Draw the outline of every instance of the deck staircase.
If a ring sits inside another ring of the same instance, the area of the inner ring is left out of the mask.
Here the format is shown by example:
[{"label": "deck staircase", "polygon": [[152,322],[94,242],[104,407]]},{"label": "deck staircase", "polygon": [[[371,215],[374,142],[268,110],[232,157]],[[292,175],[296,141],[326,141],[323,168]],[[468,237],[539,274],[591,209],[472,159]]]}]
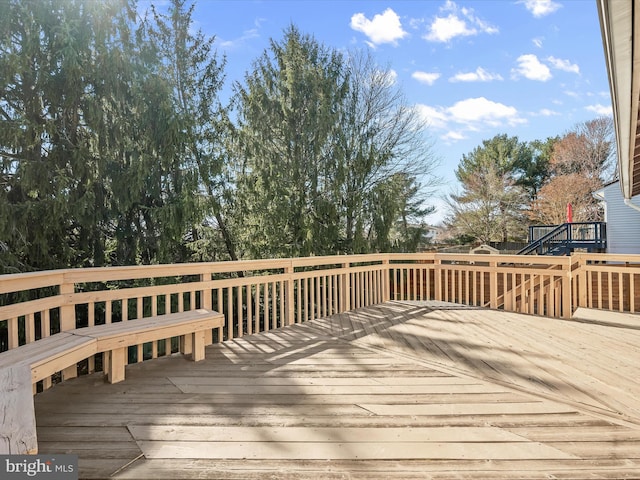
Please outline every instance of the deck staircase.
[{"label": "deck staircase", "polygon": [[570,255],[575,249],[582,249],[590,253],[603,252],[606,248],[606,222],[582,222],[578,223],[564,223],[560,225],[542,226],[529,226],[529,235],[530,243],[518,252],[519,255]]}]

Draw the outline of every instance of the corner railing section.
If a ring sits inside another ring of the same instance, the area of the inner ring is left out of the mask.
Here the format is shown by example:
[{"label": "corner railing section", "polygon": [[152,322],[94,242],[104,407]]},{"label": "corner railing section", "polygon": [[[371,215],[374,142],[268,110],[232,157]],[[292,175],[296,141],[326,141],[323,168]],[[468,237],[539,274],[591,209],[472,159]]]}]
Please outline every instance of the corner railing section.
[{"label": "corner railing section", "polygon": [[[384,255],[340,256],[210,263],[72,269],[0,276],[0,353],[63,331],[103,324],[130,321],[141,318],[202,308],[212,309],[225,314],[225,327],[209,332],[205,343],[209,344],[269,330],[387,301],[389,297],[388,256]],[[177,337],[130,347],[127,362],[133,363],[174,353],[179,349]],[[43,381],[37,390],[49,388],[52,383],[102,369],[102,356],[98,355]]]},{"label": "corner railing section", "polygon": [[[565,257],[502,255],[426,254],[381,254],[187,264],[72,269],[0,276],[0,352],[64,331],[107,323],[124,322],[146,317],[201,308],[216,310],[225,315],[225,327],[208,332],[207,343],[215,343],[394,300],[432,300],[568,319],[578,306],[632,312],[640,310],[640,255],[575,254]],[[129,349],[127,362],[135,363],[179,351],[176,338],[138,345]],[[47,379],[37,386],[38,391],[49,387],[54,383],[86,373],[102,370],[102,355],[96,355]]]},{"label": "corner railing section", "polygon": [[571,261],[570,257],[526,257],[515,255],[432,254],[428,257],[418,255],[401,257],[392,255],[390,268],[392,299],[403,300],[435,300],[447,302],[562,318],[571,317],[571,285],[570,281]]},{"label": "corner railing section", "polygon": [[604,310],[635,313],[640,312],[640,255],[618,254],[587,254],[581,253],[571,256],[574,260],[573,285],[574,308],[583,307]]}]

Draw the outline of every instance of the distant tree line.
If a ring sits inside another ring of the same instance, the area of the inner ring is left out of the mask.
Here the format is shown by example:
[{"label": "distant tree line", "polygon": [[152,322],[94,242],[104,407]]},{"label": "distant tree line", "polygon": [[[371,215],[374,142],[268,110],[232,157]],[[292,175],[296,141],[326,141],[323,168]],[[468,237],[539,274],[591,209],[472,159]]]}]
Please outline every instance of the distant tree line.
[{"label": "distant tree line", "polygon": [[463,156],[455,172],[460,184],[460,191],[450,194],[447,201],[449,213],[444,223],[451,238],[458,243],[474,242],[480,243],[516,241],[527,241],[527,225],[557,225],[566,222],[568,203],[572,206],[574,222],[603,221],[602,207],[592,194],[615,177],[615,138],[612,117],[600,117],[576,125],[563,135],[549,138],[544,141],[522,142],[516,137],[501,134],[485,141],[471,152]]},{"label": "distant tree line", "polygon": [[257,58],[243,80],[234,84],[232,99],[221,99],[226,59],[215,51],[215,38],[193,31],[193,5],[184,0],[172,0],[165,10],[152,9],[140,19],[135,0],[4,0],[0,6],[0,273],[67,267],[140,264],[416,249],[424,234],[424,216],[432,210],[425,202],[433,177],[434,158],[418,113],[407,105],[390,72],[360,52],[345,53],[326,47],[292,25]]}]

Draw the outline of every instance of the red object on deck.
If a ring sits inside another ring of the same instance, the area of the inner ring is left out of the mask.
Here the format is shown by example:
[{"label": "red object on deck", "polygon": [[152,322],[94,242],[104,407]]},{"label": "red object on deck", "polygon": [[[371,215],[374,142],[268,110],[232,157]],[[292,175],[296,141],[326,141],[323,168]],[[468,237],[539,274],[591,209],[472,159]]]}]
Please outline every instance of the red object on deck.
[{"label": "red object on deck", "polygon": [[572,207],[571,203],[568,203],[567,206],[567,223],[572,223]]}]

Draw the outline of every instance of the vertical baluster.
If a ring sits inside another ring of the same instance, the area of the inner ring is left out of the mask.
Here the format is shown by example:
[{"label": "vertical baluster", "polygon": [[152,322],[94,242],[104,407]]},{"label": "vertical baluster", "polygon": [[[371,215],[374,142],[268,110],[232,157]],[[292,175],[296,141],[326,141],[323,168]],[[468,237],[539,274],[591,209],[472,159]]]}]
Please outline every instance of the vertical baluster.
[{"label": "vertical baluster", "polygon": [[183,312],[185,311],[184,300],[184,292],[179,292],[178,295],[178,312]]},{"label": "vertical baluster", "polygon": [[244,328],[243,305],[243,286],[239,285],[241,286],[237,286],[237,306],[236,311],[237,309],[238,325],[238,337],[242,337],[244,332]]},{"label": "vertical baluster", "polygon": [[271,322],[272,328],[277,328],[277,298],[276,283],[271,281]]},{"label": "vertical baluster", "polygon": [[410,272],[411,270],[410,276],[411,274],[411,293],[408,299],[413,300],[417,300],[417,269],[411,267]]},{"label": "vertical baluster", "polygon": [[246,299],[247,303],[246,307],[247,317],[247,332],[250,336],[253,332],[253,311],[252,304],[253,300],[252,285],[247,285],[247,292]]},{"label": "vertical baluster", "polygon": [[619,297],[618,305],[618,309],[620,312],[624,311],[624,290],[624,279],[625,275],[622,271],[617,273],[618,281],[618,299]]},{"label": "vertical baluster", "polygon": [[88,326],[91,327],[95,325],[95,303],[93,302],[89,302],[88,305]]},{"label": "vertical baluster", "polygon": [[601,272],[596,272],[597,276],[597,288],[598,296],[597,294],[598,304],[598,309],[602,309],[603,308],[602,295],[602,276]]},{"label": "vertical baluster", "polygon": [[[95,302],[88,302],[88,327],[91,327],[95,325]],[[88,373],[90,374],[95,372],[95,356],[93,355],[88,358]]]},{"label": "vertical baluster", "polygon": [[261,284],[257,283],[255,287],[254,318],[255,326],[254,331],[259,334],[262,330],[260,327],[260,323],[261,315],[260,317],[261,289]]},{"label": "vertical baluster", "polygon": [[351,286],[351,305],[350,303],[351,310],[355,310],[358,306],[358,274],[355,272],[349,272],[349,279],[350,279],[349,283]]},{"label": "vertical baluster", "polygon": [[315,318],[316,300],[316,293],[315,295],[316,289],[315,287],[316,283],[316,277],[311,276],[309,279],[309,300],[310,304],[309,319],[312,320]]},{"label": "vertical baluster", "polygon": [[[143,318],[143,297],[136,297],[136,315],[135,319],[139,319]],[[143,345],[139,343],[136,347],[136,363],[143,361]],[[128,363],[128,359],[126,362]]]},{"label": "vertical baluster", "polygon": [[372,270],[370,274],[371,282],[371,296],[370,298],[373,305],[377,304],[378,302],[378,278],[379,270]]},{"label": "vertical baluster", "polygon": [[14,317],[7,320],[8,338],[8,348],[11,349],[19,347],[18,323],[18,318]]},{"label": "vertical baluster", "polygon": [[[285,295],[286,297],[285,288],[285,283],[282,281],[278,282],[279,294],[279,300],[280,298],[279,307],[280,312],[279,319],[279,326],[281,327],[287,324],[286,320],[285,303]],[[275,283],[274,286],[275,288]]]},{"label": "vertical baluster", "polygon": [[302,284],[304,280],[301,278],[297,280],[297,284],[296,293],[297,304],[296,308],[297,312],[295,323],[300,323],[303,321],[302,312]]},{"label": "vertical baluster", "polygon": [[304,322],[308,321],[310,317],[310,301],[309,284],[310,280],[308,276],[307,278],[304,279],[304,286],[305,284],[304,291]]},{"label": "vertical baluster", "polygon": [[235,337],[235,323],[234,318],[233,293],[233,287],[226,287],[227,295],[227,317],[229,322],[228,331],[228,339],[230,340]]},{"label": "vertical baluster", "polygon": [[629,279],[630,303],[630,312],[634,313],[636,311],[635,308],[635,274],[630,272]]},{"label": "vertical baluster", "polygon": [[[164,296],[164,313],[167,314],[173,313],[171,311],[171,294],[167,292]],[[164,339],[164,344],[165,356],[171,355],[171,338]]]},{"label": "vertical baluster", "polygon": [[369,306],[371,303],[371,271],[369,270],[363,273],[364,278],[364,282],[365,306]]},{"label": "vertical baluster", "polygon": [[270,301],[269,282],[264,282],[263,302],[264,306],[263,308],[264,314],[263,312],[264,317],[263,322],[264,331],[268,331],[270,328],[270,314],[269,309]]},{"label": "vertical baluster", "polygon": [[25,320],[25,340],[27,344],[35,341],[35,318],[34,313],[28,313],[24,316]]},{"label": "vertical baluster", "polygon": [[[51,332],[50,317],[50,310],[46,308],[41,314],[41,338],[43,339],[50,336]],[[51,376],[48,376],[43,379],[43,390],[46,390],[52,386],[52,381]]]},{"label": "vertical baluster", "polygon": [[320,318],[322,314],[321,311],[322,299],[321,295],[320,280],[320,276],[314,277],[315,283],[315,302],[314,317],[315,319]]},{"label": "vertical baluster", "polygon": [[321,318],[325,318],[327,315],[327,305],[328,297],[327,282],[326,284],[327,279],[326,275],[322,275],[321,277],[317,277],[320,283],[321,303],[320,301],[319,316]]},{"label": "vertical baluster", "polygon": [[338,293],[337,286],[337,279],[336,275],[330,275],[329,303],[330,307],[329,315],[333,315],[333,314],[337,313],[337,297],[338,299],[337,291]]},{"label": "vertical baluster", "polygon": [[197,308],[196,305],[196,292],[197,291],[193,290],[189,292],[189,297],[190,301],[189,306],[189,310],[194,310]]}]

